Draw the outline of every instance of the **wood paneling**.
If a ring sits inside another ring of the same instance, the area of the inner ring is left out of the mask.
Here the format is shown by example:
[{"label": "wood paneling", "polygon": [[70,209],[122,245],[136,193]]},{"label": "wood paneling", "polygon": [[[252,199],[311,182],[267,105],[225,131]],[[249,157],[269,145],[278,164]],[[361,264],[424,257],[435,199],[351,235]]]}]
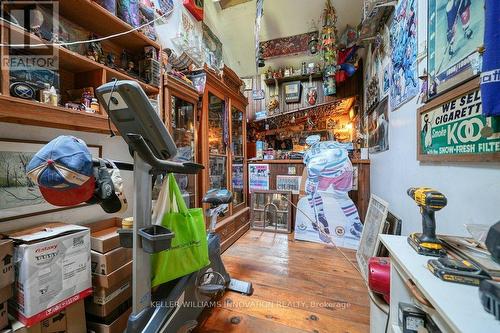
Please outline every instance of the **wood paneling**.
[{"label": "wood paneling", "polygon": [[[247,333],[278,332],[300,333],[305,332],[369,332],[369,302],[368,293],[364,281],[356,269],[334,248],[319,244],[292,240],[285,234],[273,234],[256,231],[249,231],[226,251],[222,257],[230,275],[235,278],[253,282],[254,292],[251,297],[228,291],[220,301],[220,305],[204,313],[201,324],[195,332],[243,332]],[[356,264],[355,251],[342,249],[351,262]]]},{"label": "wood paneling", "polygon": [[[352,77],[337,86],[337,92],[336,96],[325,96],[323,92],[322,83],[323,83],[322,79],[313,80],[311,86],[308,81],[302,81],[302,91],[300,103],[285,103],[283,91],[283,85],[280,83],[277,89],[274,85],[267,86],[261,76],[253,76],[253,89],[258,90],[263,89],[265,93],[265,99],[261,100],[253,100],[252,95],[252,91],[245,91],[244,94],[248,99],[247,115],[249,120],[254,120],[256,112],[267,110],[267,104],[269,100],[274,94],[278,94],[279,104],[280,102],[279,112],[284,113],[311,106],[307,102],[307,92],[309,87],[316,87],[318,94],[316,105],[329,102],[339,98],[344,98],[356,96],[362,96],[363,80],[362,70],[359,69]],[[362,64],[358,65],[362,68]]]}]

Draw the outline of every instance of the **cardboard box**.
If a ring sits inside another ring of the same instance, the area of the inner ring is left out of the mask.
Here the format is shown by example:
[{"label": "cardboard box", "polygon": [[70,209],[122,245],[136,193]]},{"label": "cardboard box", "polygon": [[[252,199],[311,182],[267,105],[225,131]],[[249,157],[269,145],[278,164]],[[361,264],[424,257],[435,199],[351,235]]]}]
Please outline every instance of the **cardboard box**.
[{"label": "cardboard box", "polygon": [[86,333],[86,328],[84,304],[83,300],[77,301],[79,302],[74,303],[59,313],[36,324],[30,327],[27,327],[19,321],[15,321],[11,322],[11,330],[8,332],[17,333]]},{"label": "cardboard box", "polygon": [[86,226],[91,229],[91,249],[101,253],[105,253],[117,248],[120,247],[119,235],[118,235],[117,231],[121,226],[121,218],[112,218],[110,219],[104,220],[92,223]]},{"label": "cardboard box", "polygon": [[0,288],[4,287],[13,283],[14,283],[14,278],[13,255],[13,244],[12,240],[0,240]]},{"label": "cardboard box", "polygon": [[15,284],[14,297],[9,303],[9,307],[18,320],[27,326],[31,326],[58,313],[65,308],[91,294],[90,235],[89,229],[85,227],[60,223],[50,223],[7,235],[15,240],[14,259],[17,279]]},{"label": "cardboard box", "polygon": [[113,321],[108,324],[106,323],[102,323],[91,320],[87,321],[88,332],[95,333],[122,333],[126,329],[128,321],[129,316],[131,313],[132,309],[130,308],[124,312],[117,318]]},{"label": "cardboard box", "polygon": [[92,300],[94,303],[103,305],[111,301],[122,292],[128,289],[132,290],[131,289],[132,285],[132,280],[130,277],[111,288],[94,287],[93,290]]},{"label": "cardboard box", "polygon": [[103,253],[91,250],[91,255],[92,273],[98,273],[96,274],[106,275],[111,273],[122,266],[126,264],[132,260],[132,249],[120,247],[103,254]]},{"label": "cardboard box", "polygon": [[4,303],[0,303],[0,329],[2,329],[6,327],[9,323],[8,318],[8,312],[7,310],[8,306],[7,302],[2,302]]},{"label": "cardboard box", "polygon": [[0,303],[6,302],[6,301],[12,297],[13,297],[13,285],[8,285],[0,289]]},{"label": "cardboard box", "polygon": [[86,312],[94,316],[101,317],[105,317],[109,315],[122,304],[130,298],[132,297],[132,284],[131,280],[127,280],[129,281],[124,281],[116,287],[111,289],[101,288],[94,288],[94,292],[93,296],[87,299],[86,298],[85,307]]},{"label": "cardboard box", "polygon": [[118,284],[126,279],[130,278],[132,274],[132,260],[125,265],[107,275],[96,274],[92,274],[92,285],[95,287],[108,288],[112,288]]}]

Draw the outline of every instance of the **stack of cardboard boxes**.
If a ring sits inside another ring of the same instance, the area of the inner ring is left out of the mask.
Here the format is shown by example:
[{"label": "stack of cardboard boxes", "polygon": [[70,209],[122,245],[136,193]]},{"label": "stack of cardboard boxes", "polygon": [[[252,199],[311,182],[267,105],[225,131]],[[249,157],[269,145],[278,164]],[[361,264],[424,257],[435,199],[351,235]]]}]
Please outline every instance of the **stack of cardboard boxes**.
[{"label": "stack of cardboard boxes", "polygon": [[113,218],[93,223],[87,226],[91,229],[91,256],[92,276],[93,296],[87,299],[85,303],[85,310],[87,314],[87,326],[89,330],[98,333],[109,333],[122,332],[126,327],[129,315],[131,311],[132,283],[132,250],[121,247],[117,231],[121,226],[121,219],[117,218]]},{"label": "stack of cardboard boxes", "polygon": [[0,240],[0,333],[6,327],[8,326],[7,302],[13,295],[14,272],[13,263],[13,242],[10,240]]},{"label": "stack of cardboard boxes", "polygon": [[[48,223],[27,229],[8,233],[8,248],[4,258],[7,263],[10,259],[15,268],[14,297],[9,300],[8,305],[9,313],[12,319],[6,332],[25,333],[51,333],[55,332],[76,333],[86,333],[85,315],[83,299],[92,293],[91,282],[90,247],[90,230],[85,227],[60,223]],[[4,268],[6,273],[13,274],[13,268]],[[13,282],[12,275],[8,276],[7,281]],[[12,240],[15,244],[13,254],[12,254]],[[5,318],[0,320],[5,325]]]}]

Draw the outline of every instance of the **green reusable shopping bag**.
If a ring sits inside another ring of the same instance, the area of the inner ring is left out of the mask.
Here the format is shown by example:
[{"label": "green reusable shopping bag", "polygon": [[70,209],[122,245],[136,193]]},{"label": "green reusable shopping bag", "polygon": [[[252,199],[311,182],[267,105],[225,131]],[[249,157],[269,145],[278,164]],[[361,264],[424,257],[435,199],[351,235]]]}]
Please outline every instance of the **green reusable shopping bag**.
[{"label": "green reusable shopping bag", "polygon": [[203,213],[202,208],[198,208],[188,209],[185,203],[180,190],[173,174],[169,174],[163,185],[153,215],[153,223],[155,218],[155,212],[157,216],[157,223],[169,229],[175,233],[170,249],[152,255],[152,287],[159,285],[196,271],[210,264],[208,250],[207,238]]}]

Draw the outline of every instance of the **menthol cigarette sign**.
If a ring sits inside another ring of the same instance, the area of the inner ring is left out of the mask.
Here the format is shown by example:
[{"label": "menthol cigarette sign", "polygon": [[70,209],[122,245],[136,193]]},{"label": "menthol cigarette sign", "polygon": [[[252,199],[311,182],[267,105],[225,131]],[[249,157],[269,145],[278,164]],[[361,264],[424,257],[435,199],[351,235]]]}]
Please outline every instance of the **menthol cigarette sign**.
[{"label": "menthol cigarette sign", "polygon": [[418,159],[422,161],[437,161],[442,160],[455,161],[484,160],[500,159],[500,129],[493,119],[483,117],[480,90],[476,89],[432,108],[422,108],[419,115],[418,130],[419,148]]}]

